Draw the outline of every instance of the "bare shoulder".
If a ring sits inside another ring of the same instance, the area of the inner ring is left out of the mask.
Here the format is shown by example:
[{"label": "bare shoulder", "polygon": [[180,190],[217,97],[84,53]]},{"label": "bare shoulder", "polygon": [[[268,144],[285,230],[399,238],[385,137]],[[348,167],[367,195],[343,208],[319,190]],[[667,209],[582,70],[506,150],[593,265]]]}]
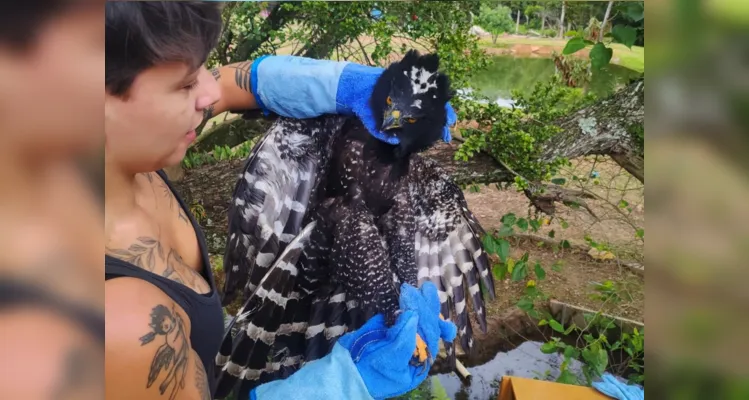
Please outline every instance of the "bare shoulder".
[{"label": "bare shoulder", "polygon": [[209,399],[203,367],[196,353],[192,350],[189,338],[190,324],[183,309],[157,287],[142,280],[131,278],[120,278],[107,281],[105,298],[106,340],[105,349],[106,399]]}]

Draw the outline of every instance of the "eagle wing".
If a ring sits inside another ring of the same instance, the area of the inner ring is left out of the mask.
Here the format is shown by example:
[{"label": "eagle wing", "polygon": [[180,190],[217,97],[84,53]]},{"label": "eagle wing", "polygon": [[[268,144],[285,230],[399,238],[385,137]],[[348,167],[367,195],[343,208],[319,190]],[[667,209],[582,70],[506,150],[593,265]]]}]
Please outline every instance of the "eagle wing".
[{"label": "eagle wing", "polygon": [[232,303],[241,290],[246,297],[255,289],[283,248],[301,231],[303,221],[308,209],[314,204],[320,183],[327,170],[333,143],[346,119],[339,117],[327,116],[303,121],[284,118],[279,118],[253,149],[246,162],[235,186],[228,212],[228,240],[223,263],[226,274],[222,302],[224,306]]},{"label": "eagle wing", "polygon": [[[473,333],[467,310],[467,297],[471,296],[472,308],[482,332],[486,333],[486,312],[483,297],[487,293],[490,299],[495,299],[493,276],[490,272],[489,259],[481,244],[481,236],[485,233],[469,209],[462,191],[442,169],[432,160],[414,154],[411,160],[411,169],[408,176],[410,197],[415,214],[415,234],[413,238],[417,270],[417,281],[419,286],[427,281],[433,282],[438,289],[442,316],[456,323],[461,346],[467,354],[473,347]],[[455,356],[452,344],[445,345],[450,362],[454,364]]]},{"label": "eagle wing", "polygon": [[318,340],[319,333],[327,333],[314,322],[322,317],[322,328],[341,326],[340,316],[346,313],[338,310],[347,303],[337,301],[339,288],[324,287],[325,279],[317,286],[315,269],[324,269],[314,257],[320,243],[324,243],[325,231],[314,223],[315,211],[321,201],[334,143],[341,133],[346,117],[324,116],[318,118],[302,120],[279,118],[253,149],[244,166],[234,190],[229,210],[229,237],[224,258],[225,279],[223,305],[230,304],[242,291],[244,305],[227,330],[216,360],[219,370],[215,398],[222,398],[234,390],[241,380],[240,394],[260,383],[289,375],[299,367],[312,339]]}]

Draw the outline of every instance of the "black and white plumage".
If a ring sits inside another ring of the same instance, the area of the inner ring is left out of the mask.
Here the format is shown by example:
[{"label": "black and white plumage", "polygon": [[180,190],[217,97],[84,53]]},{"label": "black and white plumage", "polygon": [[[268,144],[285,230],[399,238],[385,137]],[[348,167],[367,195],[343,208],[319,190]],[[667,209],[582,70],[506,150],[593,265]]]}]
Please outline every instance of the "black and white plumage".
[{"label": "black and white plumage", "polygon": [[[390,324],[397,317],[399,288],[402,281],[418,286],[429,279],[438,287],[443,317],[456,323],[461,347],[468,353],[472,347],[472,329],[467,310],[467,297],[471,297],[473,310],[482,331],[487,331],[483,294],[494,298],[494,285],[487,256],[479,242],[483,231],[469,210],[461,190],[436,163],[417,154],[441,138],[446,119],[445,105],[451,96],[447,77],[438,72],[438,58],[434,55],[421,56],[413,51],[383,72],[373,91],[371,106],[379,126],[400,139],[400,145],[393,146],[373,138],[356,118],[328,116],[305,120],[279,118],[254,148],[235,187],[229,213],[229,237],[224,263],[226,274],[224,305],[232,302],[241,291],[246,300],[226,336],[217,359],[219,376],[215,397],[223,398],[239,385],[239,397],[244,398],[252,387],[273,380],[287,377],[305,363],[327,355],[340,335],[358,328],[375,313],[383,313]],[[451,362],[455,356],[452,342],[444,344]]]}]

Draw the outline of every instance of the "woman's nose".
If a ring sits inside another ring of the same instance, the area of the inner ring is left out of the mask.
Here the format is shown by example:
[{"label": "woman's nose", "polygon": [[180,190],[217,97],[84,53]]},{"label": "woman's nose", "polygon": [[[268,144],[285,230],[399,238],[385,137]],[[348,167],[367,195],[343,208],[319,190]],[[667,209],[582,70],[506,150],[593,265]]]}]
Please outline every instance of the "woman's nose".
[{"label": "woman's nose", "polygon": [[203,68],[199,77],[202,81],[198,88],[201,92],[197,99],[196,109],[202,110],[219,101],[221,95],[221,91],[218,82],[206,68]]}]

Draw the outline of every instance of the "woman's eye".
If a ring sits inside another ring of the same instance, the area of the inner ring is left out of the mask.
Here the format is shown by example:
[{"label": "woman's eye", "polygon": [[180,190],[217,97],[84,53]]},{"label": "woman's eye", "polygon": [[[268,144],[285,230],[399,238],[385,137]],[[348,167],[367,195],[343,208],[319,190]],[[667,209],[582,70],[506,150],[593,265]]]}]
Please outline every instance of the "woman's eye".
[{"label": "woman's eye", "polygon": [[416,121],[416,119],[414,118],[408,118],[405,120],[409,123],[415,123]]},{"label": "woman's eye", "polygon": [[198,82],[199,83],[196,79],[196,81],[192,82],[189,84],[183,87],[183,89],[188,90],[188,91],[193,89],[198,86]]},{"label": "woman's eye", "polygon": [[387,105],[391,105],[392,104],[392,100],[390,96],[389,95],[386,99],[386,101]]}]

